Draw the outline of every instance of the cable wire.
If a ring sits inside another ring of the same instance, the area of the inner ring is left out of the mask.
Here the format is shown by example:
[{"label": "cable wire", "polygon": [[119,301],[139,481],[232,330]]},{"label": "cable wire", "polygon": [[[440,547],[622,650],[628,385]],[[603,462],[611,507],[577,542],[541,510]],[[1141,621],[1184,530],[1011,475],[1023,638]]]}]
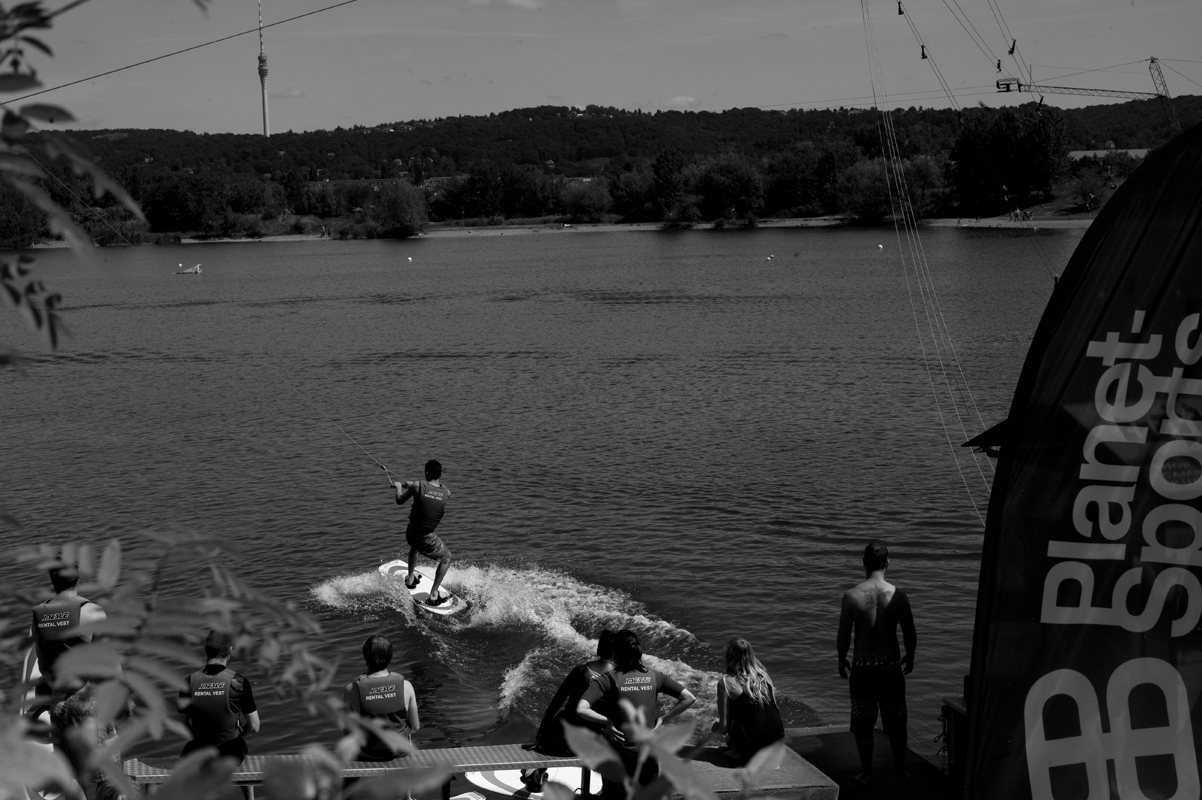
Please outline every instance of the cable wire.
[{"label": "cable wire", "polygon": [[[196,50],[243,36],[256,33],[261,29],[257,27],[152,58],[80,79],[30,93],[6,102],[13,103],[103,77]],[[261,26],[263,30],[357,2],[360,0],[344,0],[338,3]]]}]

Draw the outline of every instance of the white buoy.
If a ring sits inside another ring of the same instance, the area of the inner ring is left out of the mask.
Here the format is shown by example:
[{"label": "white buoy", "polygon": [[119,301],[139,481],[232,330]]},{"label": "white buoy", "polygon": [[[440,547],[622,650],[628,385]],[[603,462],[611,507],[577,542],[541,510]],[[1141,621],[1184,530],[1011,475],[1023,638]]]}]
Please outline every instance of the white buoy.
[{"label": "white buoy", "polygon": [[407,261],[411,263],[413,261],[412,257],[408,257]]},{"label": "white buoy", "polygon": [[878,249],[883,249],[883,245],[882,244],[878,244]]}]

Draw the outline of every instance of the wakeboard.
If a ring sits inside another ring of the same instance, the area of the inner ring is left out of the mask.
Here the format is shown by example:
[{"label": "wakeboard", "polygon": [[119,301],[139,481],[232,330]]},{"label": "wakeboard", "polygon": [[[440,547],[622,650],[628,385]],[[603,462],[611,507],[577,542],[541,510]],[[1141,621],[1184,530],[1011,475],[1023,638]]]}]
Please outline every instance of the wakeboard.
[{"label": "wakeboard", "polygon": [[[416,586],[409,589],[415,605],[419,610],[440,616],[449,616],[465,610],[469,605],[462,598],[452,593],[444,586],[440,587],[440,591],[451,595],[450,600],[437,606],[431,606],[426,604],[434,578],[432,572],[419,566],[414,573],[418,580]],[[384,575],[392,577],[403,583],[408,571],[407,561],[397,559],[380,565],[379,572]]]}]

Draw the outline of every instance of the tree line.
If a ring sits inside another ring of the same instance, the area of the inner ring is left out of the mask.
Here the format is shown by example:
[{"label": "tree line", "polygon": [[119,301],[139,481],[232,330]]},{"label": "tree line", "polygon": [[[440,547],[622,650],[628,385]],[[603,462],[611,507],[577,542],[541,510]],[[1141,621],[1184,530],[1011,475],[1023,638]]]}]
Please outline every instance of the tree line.
[{"label": "tree line", "polygon": [[[155,241],[185,235],[252,238],[277,233],[312,233],[326,223],[335,235],[351,237],[410,236],[429,222],[461,221],[472,224],[544,218],[578,222],[615,221],[686,225],[702,222],[753,224],[758,218],[842,215],[873,225],[892,213],[876,113],[855,109],[779,112],[744,108],[720,113],[665,112],[650,114],[589,106],[586,110],[546,106],[491,115],[271,136],[128,130],[82,133],[95,161],[112,174],[146,213],[144,224],[111,199],[99,205],[85,198],[83,180],[67,166],[41,160],[36,134],[27,146],[50,173],[41,186],[101,244]],[[1045,199],[1058,180],[1077,178],[1083,205],[1115,179],[1115,164],[1070,163],[1066,153],[1083,138],[1120,130],[1121,108],[1132,110],[1154,101],[1132,101],[1101,112],[1064,111],[1035,104],[1003,109],[905,109],[890,113],[901,175],[918,216],[1004,213]],[[21,247],[47,235],[41,215],[19,192],[0,188],[0,243]],[[1202,119],[1202,104],[1178,97],[1178,115]],[[1106,129],[1084,124],[1088,119],[1110,120]]]}]

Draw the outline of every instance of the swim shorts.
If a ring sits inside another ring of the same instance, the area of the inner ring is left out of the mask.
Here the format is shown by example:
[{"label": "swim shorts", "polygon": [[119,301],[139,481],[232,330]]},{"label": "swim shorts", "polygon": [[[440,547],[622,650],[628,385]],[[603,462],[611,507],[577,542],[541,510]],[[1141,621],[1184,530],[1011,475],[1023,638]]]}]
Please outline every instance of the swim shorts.
[{"label": "swim shorts", "polygon": [[411,547],[416,548],[417,552],[430,559],[439,562],[450,558],[450,551],[434,532],[422,533],[414,530],[412,526],[408,526],[406,532],[406,542]]},{"label": "swim shorts", "polygon": [[855,659],[852,664],[849,683],[851,702],[851,731],[859,737],[870,735],[877,720],[878,706],[885,734],[894,735],[906,732],[907,712],[905,696],[905,682],[900,663],[892,660]]}]

